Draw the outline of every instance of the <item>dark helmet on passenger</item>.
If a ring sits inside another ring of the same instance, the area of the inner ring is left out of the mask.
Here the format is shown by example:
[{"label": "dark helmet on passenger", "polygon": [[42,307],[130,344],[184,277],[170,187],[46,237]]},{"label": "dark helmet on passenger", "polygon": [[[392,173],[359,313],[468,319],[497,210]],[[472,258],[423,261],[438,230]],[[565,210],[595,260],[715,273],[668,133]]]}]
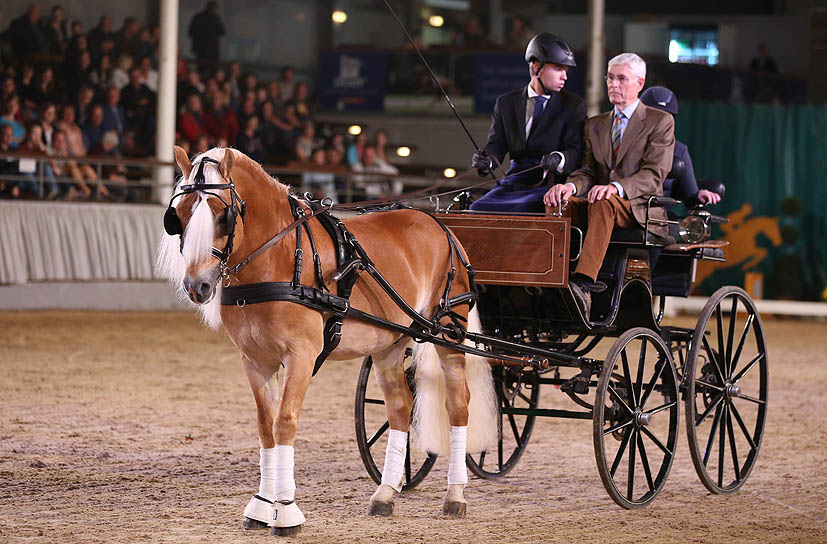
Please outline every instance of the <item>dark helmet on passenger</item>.
[{"label": "dark helmet on passenger", "polygon": [[678,103],[677,98],[671,90],[665,87],[659,86],[649,87],[639,98],[647,106],[659,109],[670,113],[677,116],[678,110]]},{"label": "dark helmet on passenger", "polygon": [[576,66],[574,55],[569,45],[559,37],[550,33],[541,33],[534,36],[529,43],[526,49],[525,56],[525,61],[528,63],[535,61],[541,64],[552,63],[572,67]]}]

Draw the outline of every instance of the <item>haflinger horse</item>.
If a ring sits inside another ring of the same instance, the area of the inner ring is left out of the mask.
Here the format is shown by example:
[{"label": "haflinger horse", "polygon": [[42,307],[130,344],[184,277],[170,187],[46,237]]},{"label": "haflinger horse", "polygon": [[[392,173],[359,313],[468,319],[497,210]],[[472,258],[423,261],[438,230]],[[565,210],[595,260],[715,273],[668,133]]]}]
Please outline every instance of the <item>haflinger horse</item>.
[{"label": "haflinger horse", "polygon": [[[192,164],[183,149],[175,146],[176,161],[183,174],[164,220],[167,233],[162,238],[157,257],[158,271],[176,285],[198,307],[206,324],[214,328],[222,325],[237,349],[256,402],[260,452],[260,487],[244,509],[244,528],[272,528],[273,534],[293,535],[306,520],[295,502],[294,443],[302,404],[314,370],[314,362],[324,348],[327,312],[285,300],[241,304],[220,302],[233,286],[296,280],[297,238],[303,226],[308,225],[321,266],[303,266],[298,283],[312,286],[320,270],[327,290],[335,293],[337,266],[334,241],[313,216],[297,228],[290,228],[296,218],[289,202],[310,216],[310,207],[290,194],[289,188],[267,174],[262,167],[237,150],[215,148],[194,158]],[[368,514],[387,516],[392,513],[395,495],[401,491],[409,429],[415,442],[428,451],[449,454],[448,485],[442,506],[444,515],[465,516],[466,452],[483,451],[496,434],[496,403],[488,360],[429,343],[414,342],[408,335],[350,317],[342,324],[340,342],[328,357],[331,362],[373,356],[376,379],[384,396],[390,429],[381,483],[369,500]],[[353,216],[342,221],[392,287],[415,310],[426,317],[432,316],[448,285],[451,296],[469,291],[468,271],[459,266],[455,278],[448,279],[453,257],[445,229],[430,215],[410,208]],[[411,319],[371,277],[359,276],[353,285],[348,305],[393,323],[410,325]],[[413,345],[418,387],[414,428],[410,428],[413,399],[404,375],[403,354]],[[469,331],[479,319],[467,304],[451,308],[459,319],[469,318]],[[418,380],[420,372],[434,376],[434,369],[444,377],[437,381],[443,393],[421,391],[435,380]],[[443,399],[442,415],[432,416],[434,399]],[[284,367],[280,400],[276,405],[278,373]],[[284,237],[260,250],[277,233]]]}]

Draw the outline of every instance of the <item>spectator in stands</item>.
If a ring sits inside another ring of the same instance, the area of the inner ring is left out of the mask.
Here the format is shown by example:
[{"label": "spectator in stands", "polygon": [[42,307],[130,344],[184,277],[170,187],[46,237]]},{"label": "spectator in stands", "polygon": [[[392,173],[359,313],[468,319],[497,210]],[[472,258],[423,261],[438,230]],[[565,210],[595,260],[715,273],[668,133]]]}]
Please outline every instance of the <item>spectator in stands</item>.
[{"label": "spectator in stands", "polygon": [[[127,186],[126,169],[124,165],[120,164],[109,164],[102,167],[102,179],[106,182],[98,186],[101,196],[111,201],[122,202],[127,199]],[[120,154],[119,150],[120,140],[117,132],[113,131],[108,131],[103,134],[101,142],[101,154],[113,158],[120,158]]]},{"label": "spectator in stands", "polygon": [[[381,160],[376,157],[376,149],[374,145],[368,144],[364,148],[362,160],[354,164],[352,168],[354,172],[376,174],[389,174],[394,175],[398,174],[398,170],[391,165]],[[375,198],[383,195],[392,194],[401,194],[402,190],[402,183],[397,180],[383,179],[372,176],[368,177],[355,176],[355,180],[364,185],[365,194],[369,198]]]},{"label": "spectator in stands", "polygon": [[116,87],[117,89],[121,89],[129,83],[129,71],[133,64],[134,60],[132,56],[126,53],[122,53],[118,58],[118,65],[112,70],[111,85]]},{"label": "spectator in stands", "polygon": [[179,99],[186,102],[186,101],[189,96],[194,94],[203,95],[206,89],[205,85],[203,84],[197,71],[189,69],[183,81],[181,81],[178,87]]},{"label": "spectator in stands", "polygon": [[17,95],[17,90],[15,81],[13,77],[9,76],[4,76],[2,83],[0,86],[0,103],[4,103],[12,97]]},{"label": "spectator in stands", "polygon": [[230,62],[227,80],[231,87],[231,93],[229,96],[231,107],[237,108],[241,95],[241,64],[237,61]]},{"label": "spectator in stands", "polygon": [[125,115],[127,128],[135,133],[136,144],[142,147],[147,147],[151,145],[155,129],[155,106],[156,96],[143,82],[142,73],[140,67],[133,67],[130,71],[130,84],[123,88],[121,92],[121,102]]},{"label": "spectator in stands", "polygon": [[[0,193],[16,198],[20,196],[21,190],[19,186],[19,182],[12,179],[5,178],[5,176],[15,176],[19,175],[18,162],[17,158],[8,157],[0,159]],[[16,150],[12,147],[13,141],[13,129],[11,125],[0,125],[0,154],[5,154]]]},{"label": "spectator in stands", "polygon": [[83,85],[77,93],[77,99],[74,106],[76,123],[81,126],[85,125],[88,120],[92,102],[94,98],[94,91],[92,87],[88,85]]},{"label": "spectator in stands", "polygon": [[315,147],[315,126],[312,121],[307,121],[304,125],[303,130],[296,142],[295,149],[295,154],[297,159],[302,162],[306,162],[309,161]]},{"label": "spectator in stands", "polygon": [[275,117],[273,104],[266,100],[261,106],[259,135],[264,149],[264,160],[277,162],[280,160],[279,153],[283,144],[283,132],[273,121]]},{"label": "spectator in stands", "polygon": [[489,45],[487,38],[478,18],[476,15],[470,14],[467,18],[463,26],[462,32],[456,33],[453,38],[453,45],[461,47],[472,48],[483,47]]},{"label": "spectator in stands", "polygon": [[208,137],[206,135],[202,135],[195,141],[194,152],[195,154],[199,154],[203,153],[207,151],[211,148]]},{"label": "spectator in stands", "polygon": [[104,116],[101,129],[105,132],[112,130],[117,132],[120,137],[126,129],[126,116],[120,101],[121,93],[117,87],[112,86],[107,89],[106,94],[106,101],[103,107]]},{"label": "spectator in stands", "polygon": [[140,30],[137,43],[132,54],[134,58],[151,58],[154,54],[156,45],[152,39],[152,32],[149,27],[145,27]]},{"label": "spectator in stands", "polygon": [[[84,139],[84,135],[82,131],[75,121],[75,108],[71,105],[66,105],[61,108],[61,119],[56,125],[58,130],[64,134],[67,142],[68,155],[74,158],[82,158],[86,156],[87,152],[87,148]],[[94,169],[88,164],[83,163],[78,165],[84,179],[93,181],[97,179]],[[88,193],[80,188],[82,192],[88,196]]]},{"label": "spectator in stands", "polygon": [[[43,141],[42,128],[39,124],[34,124],[29,127],[29,130],[24,140],[20,145],[18,149],[20,153],[32,155],[44,156],[48,155],[46,147]],[[42,173],[44,181],[44,194],[48,200],[53,200],[59,196],[59,192],[57,184],[55,180],[55,173],[48,161],[44,161],[42,168]],[[29,181],[21,182],[21,191],[35,194],[38,190],[38,183],[34,173],[25,174]]]},{"label": "spectator in stands", "polygon": [[20,81],[18,85],[18,95],[21,100],[21,106],[31,109],[35,109],[37,106],[36,86],[34,66],[30,63],[25,63],[22,65],[21,72]]},{"label": "spectator in stands", "polygon": [[136,59],[139,42],[140,26],[134,17],[127,17],[124,21],[123,25],[116,35],[116,50],[121,54],[127,54]]},{"label": "spectator in stands", "polygon": [[46,102],[40,107],[39,120],[42,131],[43,139],[43,143],[45,144],[47,151],[51,152],[53,140],[53,135],[55,131],[56,111],[56,106],[50,102]]},{"label": "spectator in stands", "polygon": [[141,77],[143,82],[153,93],[157,93],[158,85],[158,71],[152,67],[152,61],[150,57],[146,56],[141,59],[140,64]]},{"label": "spectator in stands", "polygon": [[45,37],[48,44],[48,51],[54,55],[62,55],[65,49],[67,38],[63,17],[64,17],[63,8],[56,4],[52,9],[49,20],[42,28]]},{"label": "spectator in stands", "polygon": [[516,14],[511,20],[511,24],[507,40],[507,47],[510,49],[523,51],[535,33],[530,28],[525,17]]},{"label": "spectator in stands", "polygon": [[8,37],[11,44],[13,56],[17,59],[23,61],[36,60],[39,54],[47,49],[48,43],[39,24],[40,8],[38,4],[34,3],[29,5],[27,11],[22,15],[11,22],[8,33]]},{"label": "spectator in stands", "polygon": [[251,117],[258,117],[258,109],[254,93],[251,92],[246,94],[241,106],[239,114],[239,122],[241,126],[246,126],[246,121]]},{"label": "spectator in stands", "polygon": [[69,80],[68,91],[70,96],[77,97],[80,88],[84,86],[94,88],[94,84],[91,77],[92,70],[91,63],[91,56],[89,51],[82,51],[77,59],[74,67],[70,69],[68,80]]},{"label": "spectator in stands", "polygon": [[87,200],[91,195],[91,190],[86,182],[87,180],[92,182],[96,181],[96,175],[93,169],[87,165],[79,166],[75,160],[68,160],[73,156],[69,148],[67,134],[60,130],[56,130],[53,137],[53,142],[52,151],[50,155],[57,158],[66,159],[63,161],[49,161],[57,177],[69,177],[75,182],[66,192],[65,200]]},{"label": "spectator in stands", "polygon": [[12,140],[10,144],[10,149],[16,149],[24,140],[26,133],[25,127],[21,121],[20,114],[19,99],[15,96],[13,96],[5,102],[3,109],[3,113],[0,117],[0,127],[9,125],[12,129]]},{"label": "spectator in stands", "polygon": [[198,62],[199,70],[212,70],[218,65],[220,50],[220,39],[225,33],[225,28],[217,12],[217,4],[213,1],[209,1],[204,10],[194,15],[190,22],[188,33],[192,41],[192,50],[196,55]]},{"label": "spectator in stands", "polygon": [[361,161],[364,151],[364,149],[367,144],[367,137],[364,131],[361,131],[347,147],[346,156],[346,160],[347,164],[350,168],[354,168],[355,164]]},{"label": "spectator in stands", "polygon": [[250,72],[245,75],[242,84],[241,92],[245,97],[250,91],[255,92],[256,88],[258,84],[257,76],[253,73]]},{"label": "spectator in stands", "polygon": [[223,138],[229,142],[235,142],[240,131],[238,119],[234,110],[228,106],[228,98],[223,92],[217,92],[212,95],[210,110],[204,113],[203,118],[203,125],[207,135],[212,141],[217,141]]},{"label": "spectator in stands", "polygon": [[84,137],[84,142],[89,153],[92,154],[100,154],[102,147],[102,141],[103,135],[102,124],[104,116],[104,112],[103,108],[100,104],[96,104],[91,107],[88,120],[84,125],[82,129]]},{"label": "spectator in stands", "polygon": [[71,26],[71,33],[66,50],[66,55],[65,59],[67,67],[72,65],[70,64],[75,62],[81,52],[88,50],[88,37],[83,31],[82,23],[77,20],[73,20]]},{"label": "spectator in stands", "polygon": [[306,83],[302,82],[296,84],[292,99],[288,102],[295,106],[296,116],[302,124],[311,118],[311,111],[307,100],[308,98],[308,88]]},{"label": "spectator in stands", "polygon": [[179,131],[183,137],[192,142],[196,141],[204,132],[204,125],[202,117],[203,113],[202,110],[201,97],[197,94],[191,94],[187,99],[185,111],[180,115],[178,123]]},{"label": "spectator in stands", "polygon": [[779,72],[777,62],[769,55],[766,43],[758,43],[756,56],[751,61],[749,67],[750,70],[766,74],[776,74]]},{"label": "spectator in stands", "polygon": [[260,162],[263,157],[263,146],[257,132],[259,123],[257,116],[251,116],[246,121],[244,125],[244,130],[240,133],[236,142],[236,148],[244,153],[254,160]]},{"label": "spectator in stands", "polygon": [[102,55],[99,60],[97,66],[90,74],[90,80],[93,85],[99,88],[106,88],[113,85],[113,70],[111,66],[110,55]]},{"label": "spectator in stands", "polygon": [[387,133],[383,130],[378,130],[375,134],[374,140],[374,144],[376,151],[376,155],[378,159],[385,162],[389,162],[389,155],[387,149],[388,142]]},{"label": "spectator in stands", "polygon": [[111,17],[104,14],[99,20],[99,24],[89,32],[87,36],[88,48],[92,57],[96,60],[100,58],[103,54],[112,54],[115,48],[115,35],[112,29]]},{"label": "spectator in stands", "polygon": [[321,200],[325,198],[330,198],[334,204],[338,202],[335,185],[335,174],[329,171],[324,148],[319,148],[314,150],[310,158],[310,167],[302,173],[302,187],[308,189],[312,194],[314,199]]},{"label": "spectator in stands", "polygon": [[273,104],[275,112],[277,115],[282,112],[285,102],[283,98],[280,85],[278,81],[272,80],[267,83],[267,99]]},{"label": "spectator in stands", "polygon": [[286,99],[290,98],[293,96],[296,83],[294,79],[294,72],[293,68],[289,66],[284,66],[281,71],[281,79],[279,83],[281,90],[282,97]]}]

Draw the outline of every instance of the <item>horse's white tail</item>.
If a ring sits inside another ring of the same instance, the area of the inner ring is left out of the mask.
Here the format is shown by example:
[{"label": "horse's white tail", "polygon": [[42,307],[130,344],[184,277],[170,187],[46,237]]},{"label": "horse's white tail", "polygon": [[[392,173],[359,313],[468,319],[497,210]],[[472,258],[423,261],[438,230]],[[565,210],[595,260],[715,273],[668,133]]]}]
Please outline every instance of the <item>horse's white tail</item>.
[{"label": "horse's white tail", "polygon": [[[449,451],[449,434],[450,424],[446,407],[446,390],[444,377],[435,347],[429,343],[414,343],[413,361],[416,366],[415,380],[416,384],[416,395],[412,428],[413,443],[418,449],[443,455],[447,455]],[[495,442],[497,430],[497,406],[489,360],[478,356],[466,355],[466,378],[470,392],[468,434],[466,452],[479,453]],[[468,330],[474,332],[481,332],[481,327],[477,309],[475,308],[469,313]]]}]

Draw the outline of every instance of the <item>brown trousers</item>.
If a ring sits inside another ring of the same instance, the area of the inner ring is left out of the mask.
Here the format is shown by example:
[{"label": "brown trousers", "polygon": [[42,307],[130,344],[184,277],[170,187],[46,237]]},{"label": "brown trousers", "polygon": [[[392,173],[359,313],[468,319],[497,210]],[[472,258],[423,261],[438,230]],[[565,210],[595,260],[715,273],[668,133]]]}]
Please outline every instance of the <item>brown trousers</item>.
[{"label": "brown trousers", "polygon": [[591,204],[586,199],[575,197],[570,199],[563,215],[571,218],[573,226],[585,229],[587,226],[582,252],[575,271],[595,280],[603,262],[614,227],[628,228],[639,225],[632,214],[630,201],[613,194],[609,199],[603,199]]}]

